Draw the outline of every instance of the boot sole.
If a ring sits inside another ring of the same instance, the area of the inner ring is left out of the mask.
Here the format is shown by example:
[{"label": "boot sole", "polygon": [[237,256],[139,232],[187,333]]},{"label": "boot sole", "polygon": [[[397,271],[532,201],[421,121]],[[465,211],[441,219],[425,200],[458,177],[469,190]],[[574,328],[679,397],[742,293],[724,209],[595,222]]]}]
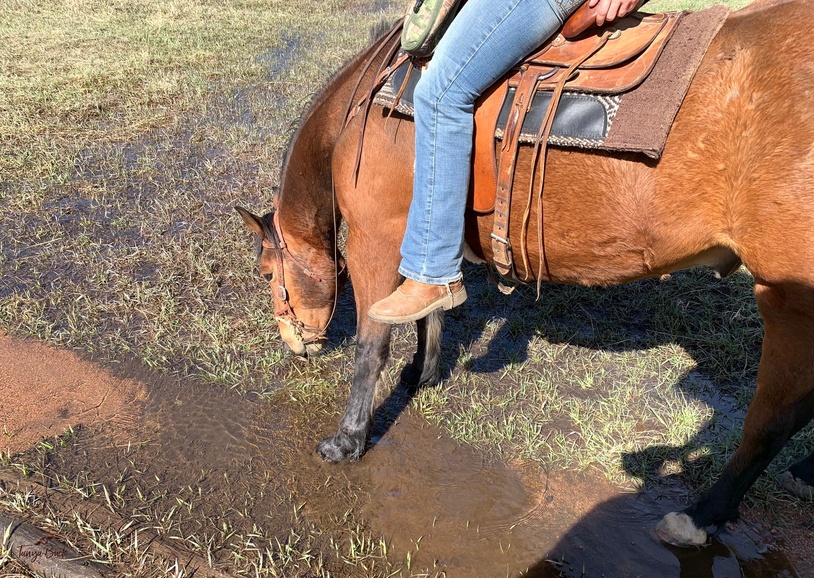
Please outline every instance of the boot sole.
[{"label": "boot sole", "polygon": [[368,316],[374,321],[387,324],[398,324],[416,321],[425,317],[437,309],[449,310],[465,302],[467,298],[466,288],[462,286],[461,290],[451,295],[446,295],[442,298],[431,303],[422,309],[414,313],[408,315],[394,316],[381,316],[368,312]]}]

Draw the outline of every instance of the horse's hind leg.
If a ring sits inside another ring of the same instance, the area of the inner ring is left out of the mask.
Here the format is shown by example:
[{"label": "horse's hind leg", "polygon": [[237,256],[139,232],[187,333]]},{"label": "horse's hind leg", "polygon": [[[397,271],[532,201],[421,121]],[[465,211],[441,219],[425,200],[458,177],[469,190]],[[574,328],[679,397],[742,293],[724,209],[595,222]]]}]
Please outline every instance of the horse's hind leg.
[{"label": "horse's hind leg", "polygon": [[657,526],[657,532],[665,541],[678,545],[697,545],[707,540],[706,530],[707,526],[718,526],[738,516],[738,506],[744,494],[793,434],[808,423],[814,413],[814,310],[814,295],[810,289],[802,286],[757,284],[756,293],[765,326],[763,348],[759,370],[757,390],[747,412],[742,443],[715,484],[698,502],[683,513],[669,513]]},{"label": "horse's hind leg", "polygon": [[409,388],[416,389],[426,386],[433,386],[441,381],[440,368],[441,339],[443,330],[443,311],[439,309],[433,312],[425,318],[416,321],[417,331],[417,350],[411,363],[406,366],[401,375],[402,383]]}]

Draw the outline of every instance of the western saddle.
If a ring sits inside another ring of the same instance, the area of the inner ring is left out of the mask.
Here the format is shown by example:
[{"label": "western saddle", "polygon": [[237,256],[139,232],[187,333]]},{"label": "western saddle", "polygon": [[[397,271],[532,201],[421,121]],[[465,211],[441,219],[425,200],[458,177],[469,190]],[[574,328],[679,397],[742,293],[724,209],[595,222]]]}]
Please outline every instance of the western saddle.
[{"label": "western saddle", "polygon": [[[473,156],[473,175],[470,201],[474,210],[481,213],[494,212],[494,224],[491,238],[494,266],[503,277],[514,282],[529,282],[516,276],[512,246],[509,241],[510,209],[521,130],[535,117],[536,135],[533,139],[535,161],[530,170],[540,172],[536,191],[531,190],[535,179],[531,178],[521,235],[523,259],[527,263],[525,233],[528,228],[532,198],[540,199],[543,191],[547,145],[553,121],[564,92],[610,95],[626,92],[643,82],[653,68],[665,44],[675,29],[684,12],[674,12],[651,15],[636,13],[614,21],[601,28],[595,28],[596,10],[585,2],[566,22],[560,32],[488,90],[476,104],[475,120],[476,132]],[[405,53],[398,53],[398,43],[390,43],[399,30],[398,26],[384,38],[367,65],[389,46],[391,53],[385,57],[372,85],[358,102],[349,102],[346,124],[363,111],[364,124],[374,95],[400,66],[409,66],[395,95],[391,111],[397,106],[408,84],[411,71],[420,69],[427,61],[412,60]],[[364,127],[360,135],[356,167],[358,172],[364,132]],[[505,125],[502,130],[502,143],[496,141],[499,118]]]}]

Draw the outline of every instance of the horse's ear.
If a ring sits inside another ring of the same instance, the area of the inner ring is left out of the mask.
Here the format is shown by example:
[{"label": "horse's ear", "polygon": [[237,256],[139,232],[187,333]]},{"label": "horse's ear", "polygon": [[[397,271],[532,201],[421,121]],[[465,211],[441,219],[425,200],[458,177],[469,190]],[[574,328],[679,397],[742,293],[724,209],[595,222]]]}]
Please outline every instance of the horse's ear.
[{"label": "horse's ear", "polygon": [[264,230],[261,218],[257,216],[240,206],[234,206],[235,209],[240,215],[249,229],[253,231],[263,239],[264,234]]}]

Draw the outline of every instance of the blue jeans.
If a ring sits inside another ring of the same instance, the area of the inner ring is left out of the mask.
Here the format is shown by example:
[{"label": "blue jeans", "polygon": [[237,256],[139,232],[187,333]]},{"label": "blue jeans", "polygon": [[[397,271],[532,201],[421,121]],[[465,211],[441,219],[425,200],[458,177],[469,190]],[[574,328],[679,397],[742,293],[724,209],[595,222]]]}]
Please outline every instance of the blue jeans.
[{"label": "blue jeans", "polygon": [[439,285],[451,283],[461,278],[465,205],[468,193],[473,142],[474,101],[490,86],[558,30],[565,18],[579,6],[583,0],[468,0],[447,30],[416,87],[414,97],[416,134],[415,166],[413,196],[401,250],[402,259],[399,270],[403,276],[420,282]]}]

